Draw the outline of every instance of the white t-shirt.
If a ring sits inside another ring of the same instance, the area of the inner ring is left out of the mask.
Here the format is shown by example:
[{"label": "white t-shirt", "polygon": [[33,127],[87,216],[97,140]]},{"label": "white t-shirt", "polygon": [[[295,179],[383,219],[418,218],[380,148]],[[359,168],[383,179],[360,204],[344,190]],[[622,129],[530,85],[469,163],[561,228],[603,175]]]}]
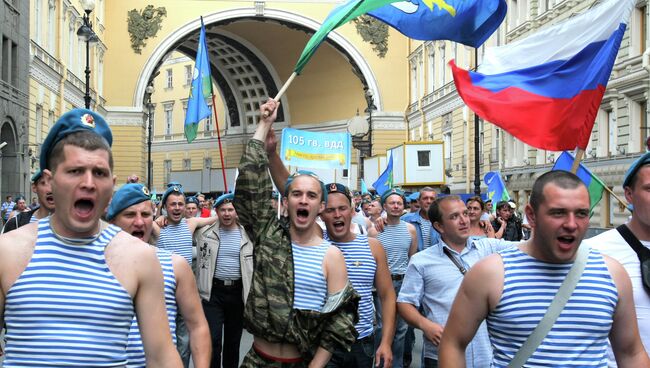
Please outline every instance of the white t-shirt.
[{"label": "white t-shirt", "polygon": [[[633,290],[633,296],[636,312],[640,336],[646,351],[650,351],[650,294],[644,289],[641,277],[640,262],[636,253],[615,228],[601,234],[586,240],[584,242],[593,248],[598,250],[602,253],[615,259],[622,264],[630,277]],[[610,345],[608,367],[617,367]],[[650,242],[646,241],[641,241],[642,245],[650,250]]]}]

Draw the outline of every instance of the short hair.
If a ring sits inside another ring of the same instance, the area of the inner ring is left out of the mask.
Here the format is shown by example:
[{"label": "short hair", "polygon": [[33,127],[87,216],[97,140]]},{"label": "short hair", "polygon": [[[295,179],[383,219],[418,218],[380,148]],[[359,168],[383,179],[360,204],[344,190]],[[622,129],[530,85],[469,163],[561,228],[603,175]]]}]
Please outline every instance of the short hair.
[{"label": "short hair", "polygon": [[427,186],[419,190],[420,195],[422,195],[422,193],[427,192],[434,192],[435,194],[435,189],[431,187]]},{"label": "short hair", "polygon": [[64,159],[64,149],[65,145],[69,145],[81,148],[88,151],[103,150],[107,152],[109,156],[109,166],[112,172],[114,166],[113,163],[113,158],[111,149],[106,140],[101,136],[91,131],[84,130],[84,131],[75,132],[68,135],[55,144],[51,151],[50,155],[47,159],[47,167],[51,168],[52,171],[55,171],[57,167]]},{"label": "short hair", "polygon": [[466,200],[466,204],[469,204],[469,202],[475,202],[479,203],[481,210],[485,210],[485,204],[480,196],[475,196],[471,197]]},{"label": "short hair", "polygon": [[442,223],[443,215],[442,211],[440,210],[440,206],[443,202],[448,201],[463,201],[460,197],[456,195],[449,195],[437,198],[430,206],[427,214],[431,223],[439,222]]},{"label": "short hair", "polygon": [[553,170],[545,173],[535,180],[530,197],[529,202],[535,212],[545,200],[543,192],[544,189],[547,184],[551,183],[563,189],[575,189],[581,186],[586,187],[579,177],[570,172],[561,170]]}]

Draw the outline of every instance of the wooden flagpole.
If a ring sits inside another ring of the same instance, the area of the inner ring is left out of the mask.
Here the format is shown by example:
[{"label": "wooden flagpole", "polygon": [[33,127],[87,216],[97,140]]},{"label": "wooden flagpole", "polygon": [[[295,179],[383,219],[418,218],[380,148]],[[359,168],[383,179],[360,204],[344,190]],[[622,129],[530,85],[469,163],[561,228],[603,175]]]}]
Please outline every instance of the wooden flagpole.
[{"label": "wooden flagpole", "polygon": [[584,149],[580,148],[578,148],[575,156],[574,161],[572,166],[571,171],[573,174],[577,174],[577,169],[578,171],[579,166],[584,154]]},{"label": "wooden flagpole", "polygon": [[[285,83],[281,88],[273,99],[274,101],[278,102],[282,96],[286,91],[297,75],[298,74],[294,71]],[[263,117],[268,117],[268,113],[266,110],[263,114]]]},{"label": "wooden flagpole", "polygon": [[228,188],[225,169],[221,140],[220,135],[220,130],[216,110],[216,104],[215,95],[213,92],[212,97],[212,102],[213,112],[215,119],[215,125],[217,133],[219,151],[221,163],[221,167],[224,185],[225,192],[228,192]]}]

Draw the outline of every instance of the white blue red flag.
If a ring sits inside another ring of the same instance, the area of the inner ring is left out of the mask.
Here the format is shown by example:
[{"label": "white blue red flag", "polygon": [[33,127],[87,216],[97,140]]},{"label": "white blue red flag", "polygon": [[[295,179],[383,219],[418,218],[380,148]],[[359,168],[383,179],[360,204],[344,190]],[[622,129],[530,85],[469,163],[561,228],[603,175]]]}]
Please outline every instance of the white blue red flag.
[{"label": "white blue red flag", "polygon": [[585,149],[588,143],[595,119],[630,15],[636,0],[608,0],[592,9],[558,24],[540,31],[526,38],[503,46],[487,49],[484,59],[477,72],[471,72],[457,67],[452,59],[450,63],[458,92],[467,105],[482,118],[499,126],[520,140],[534,147],[553,151],[572,150],[577,147]]}]

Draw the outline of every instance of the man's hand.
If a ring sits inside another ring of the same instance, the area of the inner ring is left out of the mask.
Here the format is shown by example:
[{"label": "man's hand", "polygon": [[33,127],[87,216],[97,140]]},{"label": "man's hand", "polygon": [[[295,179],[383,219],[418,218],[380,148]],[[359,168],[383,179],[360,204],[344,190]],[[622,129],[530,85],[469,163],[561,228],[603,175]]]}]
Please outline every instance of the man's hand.
[{"label": "man's hand", "polygon": [[277,153],[277,138],[275,134],[274,130],[271,129],[268,133],[266,138],[265,145],[265,149],[267,153],[268,156],[270,156]]},{"label": "man's hand", "polygon": [[376,352],[375,357],[375,367],[380,367],[382,363],[383,358],[383,367],[391,367],[393,359],[392,353],[392,349],[391,345],[384,344],[380,344]]},{"label": "man's hand", "polygon": [[373,222],[374,226],[378,233],[379,232],[383,232],[386,221],[383,217],[380,216],[380,217]]},{"label": "man's hand", "polygon": [[155,221],[155,222],[161,229],[166,227],[168,224],[167,217],[165,216],[159,216]]},{"label": "man's hand", "polygon": [[279,106],[279,102],[269,98],[266,103],[260,106],[260,113],[261,111],[260,122],[262,123],[271,124],[276,121],[277,115],[277,110]]},{"label": "man's hand", "polygon": [[436,323],[429,320],[427,320],[422,327],[423,332],[425,337],[435,345],[433,346],[438,346],[440,342],[444,329],[442,325]]}]

